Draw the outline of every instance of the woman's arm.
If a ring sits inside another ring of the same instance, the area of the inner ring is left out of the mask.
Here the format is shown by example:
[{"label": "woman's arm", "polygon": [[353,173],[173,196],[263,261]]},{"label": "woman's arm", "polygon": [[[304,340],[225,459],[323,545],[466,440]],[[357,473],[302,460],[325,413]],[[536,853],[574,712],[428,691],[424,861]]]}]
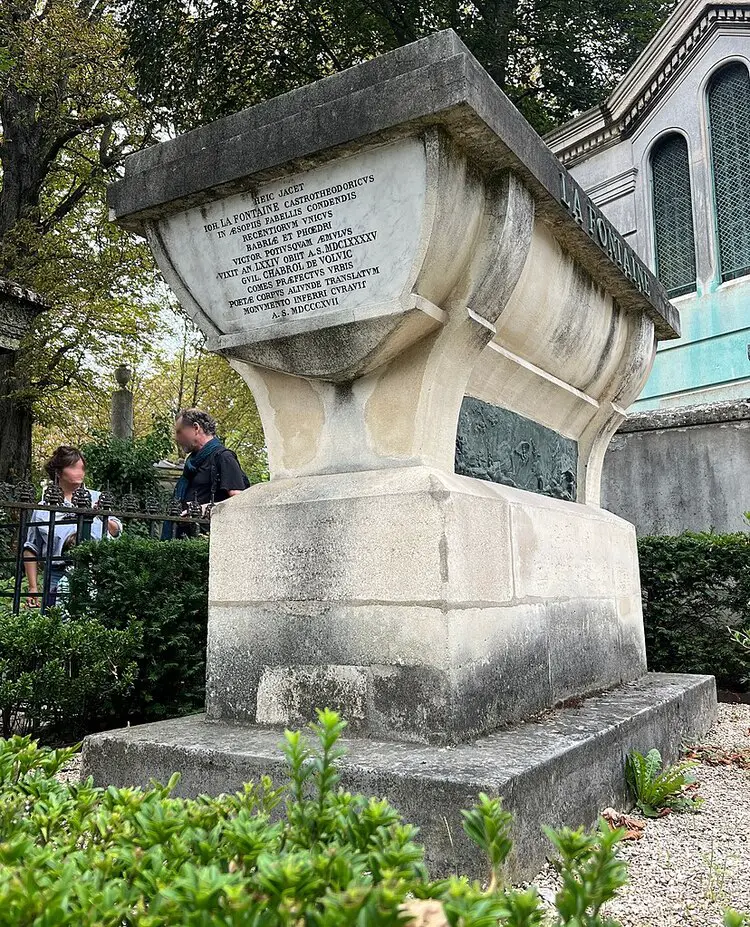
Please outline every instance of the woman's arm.
[{"label": "woman's arm", "polygon": [[27,604],[31,607],[35,607],[40,604],[38,596],[38,567],[37,563],[38,557],[36,551],[30,548],[26,547],[23,552],[24,568],[27,581],[29,594],[27,600]]},{"label": "woman's arm", "polygon": [[38,595],[38,564],[44,553],[45,547],[45,540],[35,521],[37,517],[37,512],[33,511],[24,544],[23,559],[29,594],[27,598],[27,604],[31,607],[36,607],[42,604]]}]

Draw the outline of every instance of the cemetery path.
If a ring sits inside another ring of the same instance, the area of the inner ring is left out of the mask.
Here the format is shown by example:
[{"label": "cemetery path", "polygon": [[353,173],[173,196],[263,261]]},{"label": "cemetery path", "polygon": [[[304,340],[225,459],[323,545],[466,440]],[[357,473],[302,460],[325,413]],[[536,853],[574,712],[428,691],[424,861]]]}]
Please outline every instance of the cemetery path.
[{"label": "cemetery path", "polygon": [[80,781],[81,775],[81,756],[80,752],[57,773],[56,779],[64,783],[76,783]]},{"label": "cemetery path", "polygon": [[[607,908],[606,913],[626,927],[717,927],[727,906],[750,914],[750,705],[719,704],[718,722],[702,741],[704,762],[700,762],[695,771],[705,803],[699,814],[674,814],[647,823],[642,840],[624,843],[622,853],[628,863],[630,882]],[[554,897],[556,875],[549,867],[535,880],[540,892],[547,901]],[[740,754],[731,765],[722,765],[727,754]]]}]

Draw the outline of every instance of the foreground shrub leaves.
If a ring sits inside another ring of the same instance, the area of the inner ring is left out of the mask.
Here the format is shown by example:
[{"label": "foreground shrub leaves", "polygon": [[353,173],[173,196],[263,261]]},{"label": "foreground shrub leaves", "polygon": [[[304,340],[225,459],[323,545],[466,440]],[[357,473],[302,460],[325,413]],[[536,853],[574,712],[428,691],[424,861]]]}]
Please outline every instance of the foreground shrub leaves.
[{"label": "foreground shrub leaves", "polygon": [[[465,832],[488,856],[489,888],[460,877],[430,882],[416,831],[385,801],[340,790],[336,762],[343,752],[339,743],[344,724],[335,713],[323,710],[313,728],[318,748],[312,749],[300,732],[286,732],[284,746],[290,779],[288,790],[276,790],[266,778],[236,794],[187,800],[171,797],[179,777],[147,789],[95,788],[91,781],[67,786],[54,777],[75,751],[41,749],[28,737],[0,741],[0,924],[18,927],[123,927],[246,925],[253,927],[431,927],[533,927],[548,919],[534,888],[524,891],[502,888],[502,867],[511,852],[511,818],[498,800],[482,794],[476,807],[465,813]],[[614,854],[620,835],[604,824],[592,834],[571,830],[547,831],[558,852],[563,885],[557,897],[557,924],[575,927],[602,927],[601,907],[625,881],[625,866]]]}]

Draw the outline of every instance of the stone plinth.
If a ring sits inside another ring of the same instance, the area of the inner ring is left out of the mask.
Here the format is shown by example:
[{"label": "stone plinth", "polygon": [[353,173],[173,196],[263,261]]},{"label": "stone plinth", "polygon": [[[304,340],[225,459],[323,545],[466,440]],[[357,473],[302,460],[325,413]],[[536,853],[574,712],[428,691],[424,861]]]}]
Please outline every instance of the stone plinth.
[{"label": "stone plinth", "polygon": [[[212,521],[211,548],[232,554],[211,560],[207,709],[209,718],[285,725],[305,723],[319,705],[333,705],[343,712],[355,732],[416,741],[453,742],[470,739],[571,697],[607,688],[641,676],[646,669],[635,536],[631,526],[601,509],[578,505],[424,467],[415,467],[273,481],[257,487],[218,509]],[[263,568],[238,571],[238,564],[263,564]]]},{"label": "stone plinth", "polygon": [[[623,770],[628,752],[659,747],[666,762],[676,761],[683,740],[697,739],[714,723],[716,703],[714,677],[650,674],[637,682],[586,701],[582,706],[550,712],[546,717],[505,730],[455,748],[415,745],[349,737],[343,742],[348,751],[342,767],[343,788],[387,797],[420,829],[432,877],[462,873],[478,879],[487,879],[487,861],[463,833],[460,811],[473,805],[479,792],[503,796],[504,806],[514,814],[514,849],[508,865],[508,879],[530,879],[544,863],[552,847],[542,832],[542,826],[592,825],[603,808],[628,806]],[[85,741],[83,759],[84,775],[92,774],[99,783],[146,786],[153,776],[164,783],[175,770],[182,774],[176,793],[188,797],[240,790],[243,783],[270,774],[277,785],[286,780],[279,730],[227,722],[208,722],[197,716],[94,735]]]},{"label": "stone plinth", "polygon": [[[265,767],[258,726],[297,725],[324,703],[343,712],[357,734],[393,741],[381,762],[411,768],[417,744],[440,745],[466,742],[567,699],[610,689],[624,725],[642,733],[645,746],[673,746],[677,733],[666,726],[696,710],[692,730],[708,724],[713,689],[706,681],[647,681],[636,548],[632,526],[598,509],[601,468],[607,444],[649,373],[658,339],[678,336],[679,318],[660,285],[453,34],[446,32],[132,156],[110,199],[117,222],[146,234],[162,271],[184,307],[252,389],[264,426],[272,480],[218,505],[211,526],[207,722],[182,722],[154,752],[164,727],[90,741],[86,764],[101,779],[113,773],[96,752],[116,744],[125,782],[143,762],[165,769],[200,729],[216,733],[192,782],[218,787],[209,769],[216,755],[241,749],[232,731],[249,738],[244,773]],[[480,740],[466,746],[450,802],[454,811],[476,787],[517,790],[556,775],[568,762],[597,763],[596,751],[538,753],[522,738],[511,750],[518,758],[528,746],[529,776],[515,767],[496,780],[470,770],[501,759]],[[606,757],[607,776],[581,774],[593,786],[586,813],[624,782],[622,750]],[[644,728],[638,704],[615,688],[639,679],[660,691]],[[551,790],[547,820],[578,823],[585,807]],[[397,776],[355,780],[406,796]],[[441,798],[422,789],[424,814],[441,816]],[[609,743],[593,716],[589,740]],[[367,767],[373,751],[368,748],[352,760]]]}]

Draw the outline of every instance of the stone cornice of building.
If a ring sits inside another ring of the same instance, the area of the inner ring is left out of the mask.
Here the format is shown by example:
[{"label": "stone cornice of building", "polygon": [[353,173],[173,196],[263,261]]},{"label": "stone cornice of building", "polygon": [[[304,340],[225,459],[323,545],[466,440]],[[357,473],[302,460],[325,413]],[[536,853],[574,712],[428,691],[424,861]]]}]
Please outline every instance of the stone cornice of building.
[{"label": "stone cornice of building", "polygon": [[38,294],[32,290],[22,286],[4,278],[0,278],[0,299],[12,300],[20,304],[24,304],[30,309],[38,311],[49,308],[49,304]]},{"label": "stone cornice of building", "polygon": [[600,207],[631,192],[635,189],[638,170],[633,167],[587,189],[588,194],[596,205]]},{"label": "stone cornice of building", "polygon": [[564,164],[571,165],[589,156],[595,151],[610,147],[629,135],[711,34],[720,29],[750,29],[750,0],[736,0],[732,3],[709,0],[682,0],[656,34],[605,102],[583,113],[545,136],[545,141]]}]

